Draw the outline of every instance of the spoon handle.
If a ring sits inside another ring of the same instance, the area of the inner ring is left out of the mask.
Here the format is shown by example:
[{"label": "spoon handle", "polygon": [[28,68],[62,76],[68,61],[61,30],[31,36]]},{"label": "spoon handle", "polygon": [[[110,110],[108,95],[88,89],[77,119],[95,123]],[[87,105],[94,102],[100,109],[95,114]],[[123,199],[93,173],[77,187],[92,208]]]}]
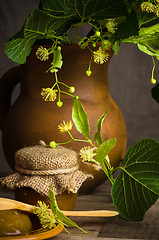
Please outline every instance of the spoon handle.
[{"label": "spoon handle", "polygon": [[[18,209],[19,210],[31,212],[32,212],[34,208],[35,210],[35,206],[21,202],[11,199],[4,198],[0,198],[0,210]],[[65,215],[70,216],[77,216],[94,217],[110,217],[118,215],[118,213],[117,211],[103,210],[85,211],[64,211],[64,210],[62,211]],[[51,211],[51,209],[48,209],[48,211]]]},{"label": "spoon handle", "polygon": [[70,216],[78,216],[93,217],[110,217],[118,215],[118,212],[117,211],[103,210],[95,210],[93,211],[62,211],[65,215]]}]

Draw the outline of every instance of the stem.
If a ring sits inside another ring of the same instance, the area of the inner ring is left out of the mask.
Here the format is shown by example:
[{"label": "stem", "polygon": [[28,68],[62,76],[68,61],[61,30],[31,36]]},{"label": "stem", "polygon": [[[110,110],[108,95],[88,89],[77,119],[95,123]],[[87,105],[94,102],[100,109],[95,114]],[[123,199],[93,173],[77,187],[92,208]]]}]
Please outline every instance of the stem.
[{"label": "stem", "polygon": [[[111,183],[112,185],[114,182],[114,180],[112,175],[114,170],[110,163],[110,160],[108,155],[106,155],[105,160],[104,162],[103,160],[103,169],[104,171]],[[105,167],[107,166],[107,168]],[[106,166],[105,165],[106,163]]]},{"label": "stem", "polygon": [[90,143],[93,147],[96,147],[92,142],[89,138],[89,140],[77,139],[75,139],[70,132],[69,130],[68,133],[73,141],[80,142]]},{"label": "stem", "polygon": [[53,90],[54,88],[57,84],[57,81],[52,87]]},{"label": "stem", "polygon": [[[86,140],[78,139],[74,139],[74,141],[84,142],[91,143],[90,141]],[[95,147],[95,145],[91,144],[91,145]]]},{"label": "stem", "polygon": [[70,42],[73,44],[74,44],[77,38],[77,36],[81,27],[79,25],[76,32],[76,33],[72,41]]},{"label": "stem", "polygon": [[74,98],[75,96],[71,94],[64,91],[62,91],[60,90],[61,93],[68,95]]},{"label": "stem", "polygon": [[145,44],[146,47],[152,52],[156,53],[156,49],[155,51],[152,47],[149,46],[151,45]]},{"label": "stem", "polygon": [[57,81],[59,82],[58,83],[63,85],[68,88],[71,88],[69,86],[62,82]]},{"label": "stem", "polygon": [[87,45],[87,47],[90,51],[92,54],[93,56],[93,52],[91,48]]},{"label": "stem", "polygon": [[69,130],[68,133],[71,138],[73,142],[74,140],[74,139],[71,133],[70,132]]},{"label": "stem", "polygon": [[125,43],[123,42],[128,43],[139,43],[146,42],[152,40],[158,39],[158,36],[150,36],[146,38],[142,39],[144,38],[141,36],[136,38],[132,37],[131,37],[127,39],[123,39],[121,42]]},{"label": "stem", "polygon": [[89,22],[87,23],[94,28],[98,31],[99,31],[98,27]]},{"label": "stem", "polygon": [[93,54],[92,52],[91,57],[88,69],[90,72],[92,62]]},{"label": "stem", "polygon": [[72,139],[66,142],[61,143],[57,143],[55,144],[59,145],[67,144],[73,141]]},{"label": "stem", "polygon": [[[58,90],[59,96],[58,97],[58,101],[60,101],[60,92],[61,92],[60,88],[58,84],[58,81],[57,72],[55,72],[55,77],[56,83]],[[55,85],[55,84],[54,83],[54,85]]]},{"label": "stem", "polygon": [[65,40],[67,39],[61,36],[51,35],[47,35],[46,38],[50,39],[54,39],[63,41],[67,41]]},{"label": "stem", "polygon": [[152,73],[152,78],[154,78],[154,74],[155,66],[156,66],[155,63],[153,55],[152,57],[153,64]]}]

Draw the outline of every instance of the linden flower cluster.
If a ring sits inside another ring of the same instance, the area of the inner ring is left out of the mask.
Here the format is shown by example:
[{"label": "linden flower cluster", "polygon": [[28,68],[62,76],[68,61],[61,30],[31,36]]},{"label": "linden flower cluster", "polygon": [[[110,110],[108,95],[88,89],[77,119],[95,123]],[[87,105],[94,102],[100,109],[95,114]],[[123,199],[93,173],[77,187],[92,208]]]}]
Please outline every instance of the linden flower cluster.
[{"label": "linden flower cluster", "polygon": [[[60,82],[59,83],[57,74],[58,70],[54,65],[52,61],[51,66],[47,71],[47,72],[50,71],[50,72],[55,74],[55,82],[52,88],[42,88],[41,95],[44,101],[49,101],[54,102],[57,98],[57,91],[58,93],[58,100],[56,103],[56,104],[58,107],[62,107],[63,103],[60,99],[60,95],[61,93],[66,94],[76,99],[78,99],[78,96],[75,96],[71,94],[75,92],[75,87],[73,86],[69,86],[62,82]],[[53,53],[53,59],[55,59],[55,62],[58,61],[57,65],[60,69],[62,65],[63,60],[62,62],[61,48],[60,46],[56,46],[56,48],[53,47],[49,49],[45,48],[44,48],[41,46],[37,49],[36,54],[37,58],[42,61],[45,61],[49,59],[49,55]],[[68,92],[61,90],[60,85],[62,85],[68,89]],[[53,89],[56,87],[58,89]]]},{"label": "linden flower cluster", "polygon": [[159,16],[159,0],[155,0],[154,2],[153,0],[154,4],[150,1],[146,2],[142,2],[142,4],[140,6],[142,11],[145,12],[150,13],[154,13],[158,18]]},{"label": "linden flower cluster", "polygon": [[47,48],[42,48],[44,47],[40,46],[37,51],[36,54],[37,58],[41,60],[41,61],[45,61],[49,59],[49,52]]},{"label": "linden flower cluster", "polygon": [[[89,142],[86,140],[82,140],[73,138],[73,137],[70,132],[72,129],[73,125],[72,121],[66,122],[64,121],[58,125],[58,129],[59,129],[61,133],[65,133],[67,132],[71,138],[71,140],[67,142],[61,143],[56,143],[55,141],[51,141],[49,144],[50,147],[52,148],[56,148],[57,145],[66,144],[72,141],[78,141]],[[94,162],[96,164],[98,163],[94,160],[94,156],[97,154],[93,152],[96,148],[92,143],[93,147],[92,149],[90,146],[83,147],[82,149],[81,149],[79,154],[82,160],[82,162],[88,161],[89,162]]]},{"label": "linden flower cluster", "polygon": [[58,130],[59,128],[60,132],[64,133],[70,131],[72,129],[73,125],[74,124],[70,121],[68,122],[62,121],[64,122],[58,125]]},{"label": "linden flower cluster", "polygon": [[115,19],[110,18],[110,19],[107,20],[106,27],[108,31],[108,32],[115,33],[115,32],[117,29],[117,24],[115,20]]},{"label": "linden flower cluster", "polygon": [[108,62],[109,53],[107,52],[103,49],[102,50],[102,46],[101,48],[100,46],[98,50],[93,52],[93,54],[94,62],[98,64],[104,64],[107,60]]},{"label": "linden flower cluster", "polygon": [[42,88],[41,95],[45,102],[46,101],[55,101],[57,97],[56,91],[57,92],[59,91],[55,89],[54,90],[51,88]]},{"label": "linden flower cluster", "polygon": [[54,215],[49,212],[48,212],[47,208],[48,210],[48,206],[46,206],[46,204],[44,202],[38,201],[38,208],[35,208],[34,210],[34,214],[36,214],[40,220],[40,222],[43,228],[46,229],[52,229],[56,227],[56,219]]},{"label": "linden flower cluster", "polygon": [[93,159],[96,154],[95,152],[94,154],[94,150],[97,148],[92,148],[89,146],[85,146],[87,147],[83,147],[80,151],[80,154],[79,152],[81,159],[82,157],[82,162],[88,161],[89,162],[95,162],[95,163],[97,162]]}]

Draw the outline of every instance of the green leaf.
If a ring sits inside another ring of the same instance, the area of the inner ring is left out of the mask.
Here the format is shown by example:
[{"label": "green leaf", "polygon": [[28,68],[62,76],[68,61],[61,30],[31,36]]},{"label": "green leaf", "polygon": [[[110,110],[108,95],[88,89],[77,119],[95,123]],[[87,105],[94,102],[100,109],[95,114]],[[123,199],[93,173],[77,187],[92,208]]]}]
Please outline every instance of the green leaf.
[{"label": "green leaf", "polygon": [[25,38],[14,38],[10,40],[5,43],[5,52],[11,60],[17,63],[22,64],[26,62],[26,57],[30,54],[31,48],[31,47],[34,43],[36,41],[36,37],[34,38],[27,37]]},{"label": "green leaf", "polygon": [[66,21],[63,19],[56,19],[52,17],[43,11],[39,9],[35,9],[30,15],[27,20],[24,26],[24,35],[21,37],[16,36],[12,39],[9,41],[5,43],[5,52],[8,56],[10,58],[15,62],[22,64],[26,62],[26,58],[29,54],[31,50],[31,47],[37,39],[48,38],[55,34],[55,31],[57,35],[61,33],[65,28]]},{"label": "green leaf", "polygon": [[24,35],[27,36],[33,37],[35,36],[40,37],[38,36],[46,37],[48,33],[50,34],[51,32],[54,33],[56,32],[56,35],[58,35],[62,33],[64,22],[65,24],[65,19],[58,19],[53,17],[49,15],[45,12],[39,9],[35,9],[31,14],[27,20],[25,26]]},{"label": "green leaf", "polygon": [[104,161],[106,157],[113,148],[115,147],[116,143],[116,138],[113,138],[109,139],[101,144],[97,150],[97,152],[95,156],[95,160],[99,163],[101,164],[99,165],[103,165],[103,161]]},{"label": "green leaf", "polygon": [[115,55],[117,55],[119,51],[120,47],[119,45],[119,41],[115,41],[115,42],[112,48],[114,52]]},{"label": "green leaf", "polygon": [[159,51],[153,50],[152,52],[149,47],[150,46],[143,45],[145,44],[140,44],[138,43],[137,45],[140,51],[141,51],[147,54],[147,55],[159,57]]},{"label": "green leaf", "polygon": [[141,27],[142,26],[146,26],[144,25],[149,26],[152,24],[153,25],[155,21],[158,22],[158,17],[152,13],[153,14],[149,13],[143,13],[145,14],[140,14],[138,17],[139,26]]},{"label": "green leaf", "polygon": [[155,203],[158,198],[159,194],[159,143],[153,139],[143,139],[131,147],[130,147],[125,156],[123,160],[123,165],[122,170],[117,177],[112,187],[111,194],[114,204],[118,212],[120,213],[121,217],[127,220],[135,221],[143,219],[145,212]]},{"label": "green leaf", "polygon": [[[141,43],[142,41],[142,37],[144,42],[144,43],[150,46],[154,46],[157,49],[159,49],[159,23],[158,23],[154,25],[149,27],[144,27],[140,29],[139,34],[139,41],[141,38]],[[140,44],[140,41],[139,42]]]},{"label": "green leaf", "polygon": [[99,118],[96,125],[97,129],[97,131],[94,135],[94,141],[96,141],[99,147],[102,143],[101,130],[103,122],[106,116],[109,111],[109,109],[106,109],[105,113]]},{"label": "green leaf", "polygon": [[80,101],[76,99],[74,101],[72,113],[72,119],[75,125],[77,130],[81,133],[88,139],[90,139],[90,135],[87,133],[90,132],[90,128],[89,123],[88,116],[83,107]]},{"label": "green leaf", "polygon": [[123,0],[101,0],[75,0],[76,8],[77,12],[82,19],[89,19],[87,18],[98,19],[109,18],[109,17],[113,18],[121,16],[127,15],[127,11],[126,6],[123,2]]},{"label": "green leaf", "polygon": [[66,18],[71,17],[76,15],[75,6],[75,0],[67,0],[63,1],[59,0],[41,0],[41,2],[43,9],[49,13],[53,16],[57,18]]},{"label": "green leaf", "polygon": [[53,53],[54,57],[53,58],[53,62],[51,64],[53,68],[60,68],[61,69],[63,63],[62,58],[61,49],[57,48],[59,49],[54,50]]},{"label": "green leaf", "polygon": [[118,26],[117,30],[115,34],[115,39],[119,41],[122,41],[120,40],[128,38],[132,36],[138,35],[138,32],[139,28],[138,23],[137,16],[135,11],[132,11],[125,21],[124,21],[120,24]]},{"label": "green leaf", "polygon": [[63,14],[64,12],[64,6],[63,1],[59,0],[41,0],[41,3],[44,10],[55,12],[56,14],[61,13]]},{"label": "green leaf", "polygon": [[159,104],[159,83],[157,84],[156,85],[156,86],[151,89],[152,96]]},{"label": "green leaf", "polygon": [[61,211],[58,206],[54,192],[54,190],[52,186],[50,186],[49,195],[49,197],[51,201],[51,209],[54,214],[58,219],[62,221],[63,224],[69,227],[77,227],[77,228],[85,233],[88,233],[81,228],[74,222],[61,212]]},{"label": "green leaf", "polygon": [[123,0],[125,3],[127,7],[129,13],[131,13],[132,9],[133,9],[134,1],[135,0]]}]

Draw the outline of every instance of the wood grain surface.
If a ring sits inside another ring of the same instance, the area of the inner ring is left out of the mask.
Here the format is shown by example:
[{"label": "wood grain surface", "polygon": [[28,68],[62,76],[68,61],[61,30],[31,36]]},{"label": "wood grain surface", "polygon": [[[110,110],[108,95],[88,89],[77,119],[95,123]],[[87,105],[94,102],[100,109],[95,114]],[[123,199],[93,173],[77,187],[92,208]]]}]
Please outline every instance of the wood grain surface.
[{"label": "wood grain surface", "polygon": [[[49,239],[60,240],[84,240],[88,239],[95,240],[95,239],[100,240],[118,240],[116,239],[130,240],[134,239],[137,240],[141,239],[148,240],[159,240],[159,199],[149,210],[146,214],[143,220],[138,222],[129,222],[122,219],[117,216],[113,217],[102,218],[92,217],[71,217],[71,219],[77,223],[81,227],[89,233],[86,234],[76,228],[69,228],[70,235],[65,230],[61,233],[55,237]],[[110,191],[110,185],[108,180],[101,185],[91,194],[82,196],[78,196],[77,202],[74,210],[115,210],[111,200]],[[4,192],[0,187],[0,197],[5,197],[14,198],[13,192]]]}]

